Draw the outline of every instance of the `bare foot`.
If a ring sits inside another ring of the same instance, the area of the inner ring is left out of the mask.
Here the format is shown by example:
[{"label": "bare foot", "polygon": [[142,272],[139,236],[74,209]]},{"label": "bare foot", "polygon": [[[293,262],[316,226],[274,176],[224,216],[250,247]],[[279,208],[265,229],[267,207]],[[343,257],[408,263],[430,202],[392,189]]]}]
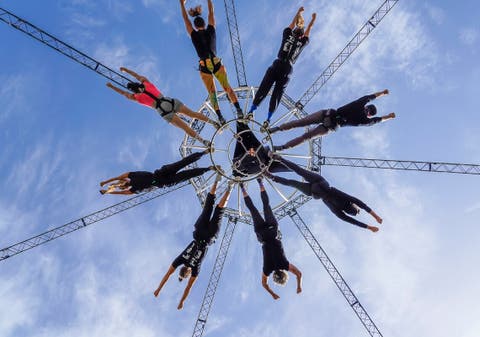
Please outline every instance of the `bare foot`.
[{"label": "bare foot", "polygon": [[367,230],[368,229],[373,232],[376,233],[374,232],[378,232],[379,228],[374,226],[367,226]]}]

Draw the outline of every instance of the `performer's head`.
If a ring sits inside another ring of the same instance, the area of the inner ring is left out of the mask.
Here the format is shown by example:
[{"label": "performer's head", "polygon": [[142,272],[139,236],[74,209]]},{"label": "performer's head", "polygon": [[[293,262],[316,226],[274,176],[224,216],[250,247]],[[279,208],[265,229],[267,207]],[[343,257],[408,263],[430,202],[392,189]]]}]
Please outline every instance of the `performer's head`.
[{"label": "performer's head", "polygon": [[376,105],[371,104],[370,105],[366,105],[365,108],[365,112],[366,112],[368,117],[372,117],[376,115],[377,111],[376,107],[374,106]]},{"label": "performer's head", "polygon": [[180,282],[184,279],[189,277],[191,274],[191,268],[184,265],[180,268],[178,278]]},{"label": "performer's head", "polygon": [[145,87],[142,83],[136,82],[130,82],[127,84],[127,88],[133,92],[136,93],[143,93],[145,89]]},{"label": "performer's head", "polygon": [[289,276],[288,275],[287,271],[278,269],[280,270],[277,270],[273,271],[272,276],[273,281],[277,284],[281,286],[285,286],[288,281]]},{"label": "performer's head", "polygon": [[194,23],[195,28],[200,29],[204,29],[205,27],[205,20],[201,17],[202,9],[201,5],[199,5],[193,8],[190,8],[188,12],[191,17],[194,17],[193,23]]},{"label": "performer's head", "polygon": [[294,32],[292,32],[295,37],[295,38],[299,39],[300,38],[304,35],[304,29],[300,27],[296,27],[293,31]]},{"label": "performer's head", "polygon": [[346,213],[350,215],[355,216],[359,214],[360,210],[356,204],[352,203],[348,203],[348,206],[347,206],[342,210]]},{"label": "performer's head", "polygon": [[253,157],[254,156],[256,155],[256,152],[254,148],[252,147],[253,148],[249,148],[248,153],[249,155]]}]

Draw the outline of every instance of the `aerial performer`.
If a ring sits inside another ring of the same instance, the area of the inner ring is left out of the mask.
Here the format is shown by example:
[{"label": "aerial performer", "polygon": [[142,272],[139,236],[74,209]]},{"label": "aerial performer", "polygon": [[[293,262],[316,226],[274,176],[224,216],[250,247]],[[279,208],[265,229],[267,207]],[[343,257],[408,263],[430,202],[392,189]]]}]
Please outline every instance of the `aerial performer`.
[{"label": "aerial performer", "polygon": [[[187,32],[191,39],[199,58],[199,66],[200,76],[208,92],[211,104],[215,111],[221,124],[225,124],[225,119],[222,114],[218,103],[216,87],[214,77],[215,76],[227,94],[230,101],[236,108],[238,118],[243,118],[243,113],[238,101],[238,99],[234,91],[229,84],[226,69],[221,60],[216,54],[216,37],[214,7],[212,1],[208,0],[208,24],[206,27],[205,20],[201,17],[202,9],[200,5],[189,9],[188,14],[185,5],[186,0],[179,0],[183,18]],[[193,22],[193,27],[188,15],[194,17]]]},{"label": "aerial performer", "polygon": [[302,16],[304,8],[300,7],[289,26],[284,29],[280,48],[277,55],[277,58],[267,70],[256,93],[247,117],[253,119],[253,113],[265,98],[272,87],[275,83],[270,100],[267,118],[263,125],[264,130],[268,127],[271,118],[278,106],[288,83],[292,72],[292,67],[305,46],[308,44],[310,31],[316,19],[316,13],[313,13],[311,20],[306,30],[304,32],[304,20]]},{"label": "aerial performer", "polygon": [[283,145],[273,147],[275,151],[279,151],[291,148],[300,144],[310,139],[325,135],[338,129],[338,127],[351,126],[371,126],[375,124],[395,118],[395,113],[390,113],[384,116],[378,117],[374,117],[377,112],[375,105],[371,104],[367,105],[367,103],[377,98],[390,93],[386,88],[385,90],[369,95],[364,96],[337,109],[330,109],[320,110],[300,119],[291,121],[269,129],[270,133],[288,130],[299,127],[304,127],[310,125],[316,125],[316,126],[300,136],[291,140]]},{"label": "aerial performer", "polygon": [[330,186],[328,182],[321,175],[302,168],[296,164],[277,155],[274,158],[305,179],[305,182],[285,178],[273,175],[267,172],[266,175],[276,182],[288,186],[295,188],[303,193],[316,199],[321,199],[328,208],[339,218],[347,222],[369,230],[375,232],[379,231],[378,227],[367,225],[347,215],[356,216],[360,212],[360,208],[368,212],[380,225],[383,220],[369,207],[362,201],[339,190]]},{"label": "aerial performer", "polygon": [[240,185],[242,191],[245,203],[251,214],[254,226],[254,230],[258,240],[262,244],[263,260],[263,266],[261,279],[262,285],[265,289],[275,300],[280,297],[268,286],[268,279],[271,273],[272,278],[275,283],[282,286],[286,285],[288,278],[287,270],[296,276],[297,286],[296,292],[299,293],[302,291],[301,281],[302,283],[302,274],[298,268],[287,260],[283,247],[281,231],[278,228],[278,223],[269,204],[269,199],[262,181],[259,177],[258,181],[260,188],[263,207],[264,219],[254,205],[245,188],[242,182]]},{"label": "aerial performer", "polygon": [[236,127],[236,142],[233,159],[232,167],[233,175],[236,177],[246,177],[257,174],[267,169],[271,172],[286,172],[290,170],[287,167],[277,161],[273,161],[268,155],[269,149],[262,144],[257,138],[248,125],[241,120],[237,120]]},{"label": "aerial performer", "polygon": [[133,94],[116,87],[111,83],[107,83],[107,86],[127,98],[154,109],[169,123],[183,130],[191,137],[198,140],[206,146],[210,146],[210,142],[204,139],[195,131],[188,126],[177,114],[181,114],[189,117],[193,119],[197,119],[213,125],[218,128],[219,125],[201,113],[195,112],[190,109],[179,100],[175,98],[166,97],[144,76],[140,75],[133,71],[124,67],[120,67],[120,71],[128,73],[135,78],[138,82],[131,82],[127,84],[127,88],[133,92]]},{"label": "aerial performer", "polygon": [[220,201],[214,209],[214,205],[217,185],[221,178],[220,172],[218,173],[215,181],[210,191],[207,196],[203,209],[194,226],[193,236],[193,240],[172,263],[167,272],[162,279],[158,287],[154,292],[154,296],[158,296],[160,291],[178,266],[183,265],[179,271],[179,281],[188,278],[187,284],[177,308],[182,309],[185,301],[188,296],[190,291],[198,276],[201,264],[207,253],[208,247],[214,243],[219,233],[222,217],[232,189],[233,183],[229,182],[227,189],[222,197]]},{"label": "aerial performer", "polygon": [[210,170],[218,170],[219,168],[215,166],[188,169],[181,171],[185,167],[199,160],[205,154],[211,151],[207,149],[206,151],[193,153],[186,157],[178,161],[171,164],[165,165],[153,172],[141,171],[128,172],[121,175],[101,182],[99,186],[103,187],[106,183],[110,185],[105,189],[101,189],[100,194],[123,194],[128,195],[141,193],[154,187],[163,187],[172,186],[187,180],[201,175]]}]

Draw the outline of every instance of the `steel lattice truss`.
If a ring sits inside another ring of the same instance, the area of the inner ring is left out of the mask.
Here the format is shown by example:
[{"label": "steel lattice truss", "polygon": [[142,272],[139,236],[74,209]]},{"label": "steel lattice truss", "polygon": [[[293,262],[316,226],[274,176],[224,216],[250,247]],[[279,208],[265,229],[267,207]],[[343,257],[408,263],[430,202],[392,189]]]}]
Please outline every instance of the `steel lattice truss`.
[{"label": "steel lattice truss", "polygon": [[[322,157],[321,152],[321,139],[310,142],[311,159],[308,166],[311,170],[320,171],[321,165],[348,166],[387,169],[470,174],[480,174],[480,165],[433,162],[407,161],[338,157]],[[278,220],[288,216],[292,219],[303,236],[336,284],[371,336],[382,336],[380,332],[341,275],[297,212],[298,208],[312,199],[308,196],[298,195],[274,211]],[[65,235],[185,186],[186,183],[170,188],[158,189],[127,200],[86,216],[1,250],[0,261]],[[299,117],[309,114],[304,110],[306,105],[356,49],[399,0],[386,0],[374,14],[362,27],[347,45],[314,82],[297,102],[284,93],[282,104],[289,110],[288,114],[294,114]],[[125,87],[129,80],[124,76],[24,20],[0,7],[0,20],[30,36],[121,86]],[[225,216],[228,220],[207,289],[203,300],[194,331],[193,336],[202,336],[213,301],[216,290],[237,222],[251,224],[251,216],[239,214],[238,210],[226,207]],[[233,0],[224,0],[238,82],[243,88],[247,85],[234,4]],[[197,177],[190,181],[196,190],[209,188],[209,178]],[[179,150],[183,156],[188,155],[195,147],[192,140],[187,139]],[[247,95],[253,95],[256,88],[252,88],[250,93],[242,88],[236,89],[238,97],[243,99]],[[205,123],[196,120],[191,127],[200,133]],[[208,115],[214,111],[208,104],[201,112]],[[220,94],[219,100],[227,100],[226,95]],[[205,194],[198,193],[201,203]]]},{"label": "steel lattice truss", "polygon": [[371,336],[382,336],[382,335],[368,314],[359,301],[335,266],[305,223],[295,209],[292,209],[288,214],[312,249],[335,283],[359,318]]},{"label": "steel lattice truss", "polygon": [[480,175],[480,165],[457,163],[435,162],[413,161],[378,159],[357,158],[341,157],[326,157],[320,156],[320,165],[341,166],[358,167],[382,169],[415,171],[437,172],[463,174]]},{"label": "steel lattice truss", "polygon": [[227,20],[231,41],[232,51],[237,77],[238,86],[241,87],[247,85],[244,62],[243,61],[243,55],[241,47],[240,37],[238,29],[236,13],[234,0],[224,0],[225,8],[227,15]]},{"label": "steel lattice truss", "polygon": [[125,88],[127,84],[131,80],[89,56],[62,41],[25,20],[2,8],[0,8],[0,20],[8,24],[12,27],[30,36],[66,56],[92,70],[115,83]]},{"label": "steel lattice truss", "polygon": [[314,97],[323,86],[357,48],[363,41],[376,27],[379,23],[389,12],[398,1],[399,0],[386,0],[365,24],[361,28],[339,54],[306,91],[297,102],[297,106],[301,108],[305,107],[308,102]]},{"label": "steel lattice truss", "polygon": [[193,336],[202,336],[204,331],[208,316],[213,302],[217,287],[223,268],[238,220],[238,217],[227,217],[228,219],[220,245],[212,272],[210,278],[202,303],[201,307],[194,329]]},{"label": "steel lattice truss", "polygon": [[18,254],[73,232],[122,212],[139,205],[164,195],[188,185],[188,183],[184,183],[171,187],[157,189],[137,196],[111,206],[50,230],[0,250],[0,261],[1,261]]}]

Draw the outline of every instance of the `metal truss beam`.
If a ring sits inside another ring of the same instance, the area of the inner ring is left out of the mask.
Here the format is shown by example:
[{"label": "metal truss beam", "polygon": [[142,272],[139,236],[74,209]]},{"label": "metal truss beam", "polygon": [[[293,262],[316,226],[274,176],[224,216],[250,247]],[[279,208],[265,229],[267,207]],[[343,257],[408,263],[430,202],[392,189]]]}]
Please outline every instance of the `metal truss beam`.
[{"label": "metal truss beam", "polygon": [[399,0],[385,0],[383,3],[366,23],[361,28],[344,48],[329,65],[300,98],[296,104],[298,108],[303,108],[318,92],[323,86],[340,67],[350,56],[379,23],[389,12],[398,1]]},{"label": "metal truss beam", "polygon": [[240,37],[238,29],[236,13],[234,0],[224,0],[226,14],[229,31],[230,34],[231,44],[234,61],[237,77],[238,84],[240,87],[247,86],[247,82],[246,78],[244,62],[243,55],[241,47]]},{"label": "metal truss beam", "polygon": [[288,214],[314,252],[317,257],[325,268],[351,307],[355,312],[369,334],[373,337],[383,336],[379,330],[359,301],[342,276],[335,266],[305,223],[304,221],[297,212],[295,208],[292,208]]},{"label": "metal truss beam", "polygon": [[192,336],[195,337],[199,337],[203,335],[208,317],[214,298],[228,252],[233,235],[236,227],[237,221],[237,217],[228,217],[228,221],[225,227],[224,233],[218,252],[212,272],[209,281],[202,303]]},{"label": "metal truss beam", "polygon": [[179,189],[189,184],[188,182],[170,187],[157,189],[134,197],[78,219],[48,231],[0,250],[0,262],[8,258],[26,251],[66,235],[119,213]]},{"label": "metal truss beam", "polygon": [[14,14],[0,7],[0,20],[14,28],[30,36],[64,55],[90,69],[120,86],[126,88],[127,83],[131,81],[126,77],[73,47],[64,42]]},{"label": "metal truss beam", "polygon": [[480,175],[480,165],[474,164],[457,163],[435,162],[413,161],[378,159],[357,158],[341,157],[325,157],[321,156],[320,165],[339,166],[357,167],[381,169],[401,170],[414,171],[433,172],[454,173],[459,174]]}]

